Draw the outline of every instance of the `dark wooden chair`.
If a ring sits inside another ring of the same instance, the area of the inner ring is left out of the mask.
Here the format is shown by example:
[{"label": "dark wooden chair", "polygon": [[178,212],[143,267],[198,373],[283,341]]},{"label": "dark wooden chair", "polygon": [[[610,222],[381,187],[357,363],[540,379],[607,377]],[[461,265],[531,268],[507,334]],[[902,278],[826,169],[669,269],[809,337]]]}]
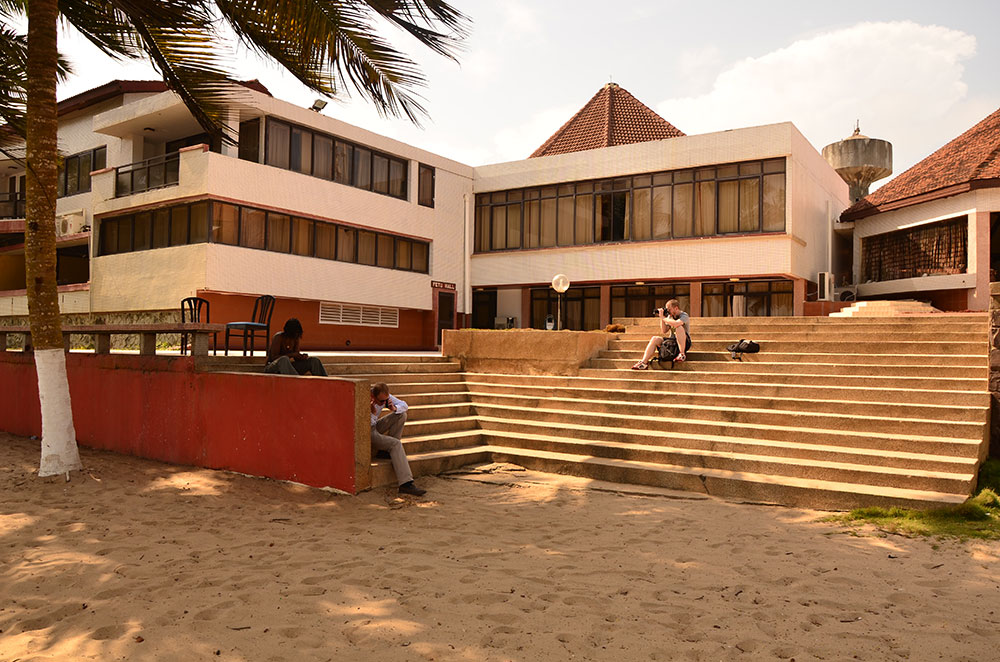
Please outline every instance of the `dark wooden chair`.
[{"label": "dark wooden chair", "polygon": [[265,350],[270,337],[270,321],[275,302],[274,296],[263,295],[256,298],[250,321],[231,322],[226,324],[225,347],[225,355],[228,355],[231,335],[236,336],[242,335],[243,356],[247,355],[248,343],[251,356],[255,349],[255,341],[258,336],[263,338]]},{"label": "dark wooden chair", "polygon": [[[198,297],[187,297],[181,301],[181,323],[210,323],[210,302],[204,298]],[[186,354],[188,341],[187,334],[182,333],[180,343],[180,355]],[[212,348],[214,353],[217,353],[217,333],[213,335],[213,343]]]}]

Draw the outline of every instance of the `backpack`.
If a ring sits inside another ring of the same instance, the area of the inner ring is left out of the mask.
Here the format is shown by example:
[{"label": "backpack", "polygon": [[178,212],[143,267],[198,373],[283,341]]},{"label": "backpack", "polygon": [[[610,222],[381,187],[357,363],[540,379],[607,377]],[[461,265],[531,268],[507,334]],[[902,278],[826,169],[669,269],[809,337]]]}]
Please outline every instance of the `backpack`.
[{"label": "backpack", "polygon": [[659,363],[669,362],[673,362],[680,354],[679,346],[675,337],[665,337],[658,348],[656,358]]},{"label": "backpack", "polygon": [[731,352],[732,359],[741,360],[744,353],[756,353],[760,351],[760,344],[751,340],[741,339],[737,342],[726,347],[726,351]]}]

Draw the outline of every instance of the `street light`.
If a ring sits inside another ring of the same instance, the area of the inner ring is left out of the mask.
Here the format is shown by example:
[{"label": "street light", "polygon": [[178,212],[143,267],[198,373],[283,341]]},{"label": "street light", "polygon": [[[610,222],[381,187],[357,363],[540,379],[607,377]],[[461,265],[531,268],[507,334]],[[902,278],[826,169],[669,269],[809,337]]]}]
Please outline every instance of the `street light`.
[{"label": "street light", "polygon": [[565,274],[558,274],[554,276],[551,284],[552,288],[558,293],[557,322],[556,330],[562,330],[561,319],[561,300],[562,296],[568,289],[570,285],[570,280]]}]

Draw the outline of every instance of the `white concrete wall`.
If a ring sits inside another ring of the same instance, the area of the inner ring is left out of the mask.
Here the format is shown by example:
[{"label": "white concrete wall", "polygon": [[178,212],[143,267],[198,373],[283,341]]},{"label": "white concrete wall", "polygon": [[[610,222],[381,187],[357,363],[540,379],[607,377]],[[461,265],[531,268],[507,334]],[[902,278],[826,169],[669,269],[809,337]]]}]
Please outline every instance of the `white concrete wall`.
[{"label": "white concrete wall", "polygon": [[[59,292],[58,297],[59,311],[64,314],[77,313],[86,313],[90,311],[90,292],[84,291]],[[0,317],[9,316],[28,316],[28,307],[26,294],[18,296],[0,296]]]},{"label": "white concrete wall", "polygon": [[547,285],[555,274],[565,273],[573,283],[722,277],[763,274],[777,275],[790,273],[792,239],[786,235],[747,236],[707,238],[527,250],[480,254],[473,257],[473,287],[523,284]]},{"label": "white concrete wall", "polygon": [[182,298],[197,295],[197,290],[205,286],[209,244],[196,244],[91,258],[91,304],[93,312],[153,310],[177,309]]},{"label": "white concrete wall", "polygon": [[850,204],[849,187],[820,154],[796,128],[791,126],[792,152],[786,164],[786,231],[793,236],[791,274],[814,282],[818,281],[817,272],[831,270],[831,239],[834,221]]}]

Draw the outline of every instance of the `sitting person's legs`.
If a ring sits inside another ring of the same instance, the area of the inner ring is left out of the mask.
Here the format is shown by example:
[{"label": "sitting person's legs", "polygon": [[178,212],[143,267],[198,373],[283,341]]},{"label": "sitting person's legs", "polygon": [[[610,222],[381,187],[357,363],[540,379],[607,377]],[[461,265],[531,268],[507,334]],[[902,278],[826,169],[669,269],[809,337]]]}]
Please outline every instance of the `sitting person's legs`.
[{"label": "sitting person's legs", "polygon": [[293,362],[294,369],[298,375],[302,376],[309,374],[316,376],[328,376],[321,361],[316,357],[309,357],[305,359],[300,359]]},{"label": "sitting person's legs", "polygon": [[397,479],[399,485],[411,482],[413,478],[402,442],[400,438],[403,425],[406,419],[406,413],[394,413],[379,420],[371,432],[371,440],[373,448],[389,452]]},{"label": "sitting person's legs", "polygon": [[674,331],[680,352],[677,358],[680,362],[686,360],[686,351],[690,348],[691,344],[690,336],[688,336],[683,326],[677,326]]},{"label": "sitting person's legs", "polygon": [[294,375],[298,375],[296,368],[287,356],[280,356],[280,357],[269,363],[265,366],[265,373],[273,374]]},{"label": "sitting person's legs", "polygon": [[641,360],[632,367],[635,369],[647,366],[650,360],[664,340],[662,336],[653,336],[648,343]]}]

